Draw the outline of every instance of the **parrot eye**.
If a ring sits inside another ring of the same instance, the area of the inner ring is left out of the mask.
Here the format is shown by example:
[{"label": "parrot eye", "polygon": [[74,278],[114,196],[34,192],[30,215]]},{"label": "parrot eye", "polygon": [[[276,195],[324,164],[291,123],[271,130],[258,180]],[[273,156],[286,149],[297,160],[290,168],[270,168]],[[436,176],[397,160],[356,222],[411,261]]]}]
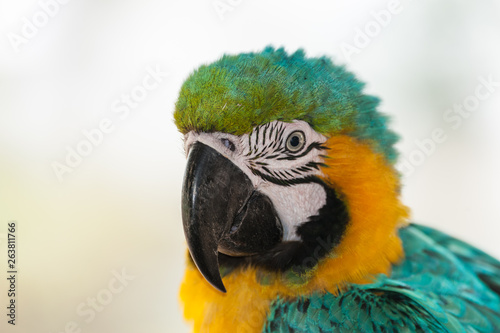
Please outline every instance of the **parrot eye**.
[{"label": "parrot eye", "polygon": [[225,147],[231,151],[235,152],[235,146],[233,142],[228,139],[224,138],[222,138],[221,141]]},{"label": "parrot eye", "polygon": [[295,131],[290,134],[286,140],[286,149],[290,151],[291,152],[297,152],[301,150],[304,147],[305,143],[305,136],[303,132],[301,131]]}]

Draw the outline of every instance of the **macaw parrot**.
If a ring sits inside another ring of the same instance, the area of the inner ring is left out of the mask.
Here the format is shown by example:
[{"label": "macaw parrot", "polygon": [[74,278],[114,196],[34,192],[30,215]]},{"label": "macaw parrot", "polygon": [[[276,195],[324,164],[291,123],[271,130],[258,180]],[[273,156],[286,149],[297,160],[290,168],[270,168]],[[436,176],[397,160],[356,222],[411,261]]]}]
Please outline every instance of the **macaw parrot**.
[{"label": "macaw parrot", "polygon": [[379,99],[363,94],[363,84],[341,66],[336,66],[327,57],[307,58],[301,49],[291,54],[270,46],[259,52],[224,56],[211,64],[201,66],[188,77],[181,87],[174,114],[175,123],[183,135],[187,161],[181,200],[183,225],[188,248],[187,265],[180,292],[185,318],[193,323],[195,332],[500,332],[500,263],[489,255],[463,242],[436,230],[409,222],[409,209],[400,201],[400,176],[395,168],[397,135],[388,128],[388,118],[377,110]]}]

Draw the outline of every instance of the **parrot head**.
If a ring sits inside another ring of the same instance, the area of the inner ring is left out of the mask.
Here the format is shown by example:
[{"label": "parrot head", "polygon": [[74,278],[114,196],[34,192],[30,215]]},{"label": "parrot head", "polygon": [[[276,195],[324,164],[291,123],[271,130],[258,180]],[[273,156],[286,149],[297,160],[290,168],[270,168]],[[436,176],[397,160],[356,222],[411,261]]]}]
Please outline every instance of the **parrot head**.
[{"label": "parrot head", "polygon": [[324,270],[323,279],[336,279],[342,283],[385,269],[402,256],[401,244],[397,236],[397,228],[403,224],[408,210],[399,202],[399,177],[393,166],[397,156],[394,146],[397,136],[387,128],[387,118],[377,111],[378,98],[362,94],[363,84],[342,67],[336,66],[327,58],[307,58],[302,50],[288,55],[284,50],[268,47],[261,52],[224,56],[214,63],[202,66],[192,73],[182,86],[174,115],[176,124],[183,135],[187,160],[182,192],[182,219],[190,257],[207,282],[222,292],[226,291],[222,277],[236,269],[253,268],[277,274],[291,273],[311,278],[316,270]]}]

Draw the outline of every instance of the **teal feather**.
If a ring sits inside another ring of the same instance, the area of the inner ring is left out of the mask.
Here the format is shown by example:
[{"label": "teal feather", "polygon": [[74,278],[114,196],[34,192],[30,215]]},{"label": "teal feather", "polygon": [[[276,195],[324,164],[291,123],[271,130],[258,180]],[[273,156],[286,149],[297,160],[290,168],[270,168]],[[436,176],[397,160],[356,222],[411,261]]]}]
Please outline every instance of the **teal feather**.
[{"label": "teal feather", "polygon": [[273,301],[263,332],[500,332],[500,297],[499,293],[500,262],[481,251],[463,242],[430,228],[416,225],[412,225],[399,231],[403,242],[406,256],[402,263],[394,267],[390,276],[378,275],[373,283],[364,285],[354,285],[338,296],[317,293],[291,300],[279,298]]},{"label": "teal feather", "polygon": [[254,127],[276,120],[288,122],[295,120],[302,120],[307,122],[318,132],[328,136],[343,134],[351,135],[372,145],[376,151],[384,155],[390,163],[396,162],[397,153],[393,146],[399,137],[387,127],[388,118],[376,110],[380,99],[363,93],[364,84],[341,66],[334,65],[327,57],[313,58],[306,57],[303,50],[299,50],[292,54],[288,54],[281,48],[266,47],[262,52],[225,55],[213,63],[201,66],[188,77],[181,89],[174,114],[176,125],[183,134],[190,131],[221,132],[239,135],[251,132]]}]

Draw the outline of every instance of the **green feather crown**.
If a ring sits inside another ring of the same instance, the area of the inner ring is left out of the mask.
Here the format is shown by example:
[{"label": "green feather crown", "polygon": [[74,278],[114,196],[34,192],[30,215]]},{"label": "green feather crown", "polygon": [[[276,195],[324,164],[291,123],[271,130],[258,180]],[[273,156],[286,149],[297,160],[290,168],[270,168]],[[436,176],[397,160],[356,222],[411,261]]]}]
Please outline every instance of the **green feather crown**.
[{"label": "green feather crown", "polygon": [[202,66],[193,72],[183,84],[176,106],[174,116],[177,127],[184,134],[190,131],[221,132],[240,135],[251,132],[254,127],[276,120],[287,122],[298,120],[306,121],[318,132],[328,137],[340,134],[346,134],[371,143],[376,151],[383,153],[389,162],[393,163],[398,155],[393,146],[398,136],[387,128],[387,118],[375,110],[380,100],[375,97],[362,94],[363,84],[341,66],[335,66],[327,57],[315,58],[307,58],[301,49],[290,55],[281,48],[266,47],[261,53],[246,53],[235,55],[225,55],[214,63]]}]

